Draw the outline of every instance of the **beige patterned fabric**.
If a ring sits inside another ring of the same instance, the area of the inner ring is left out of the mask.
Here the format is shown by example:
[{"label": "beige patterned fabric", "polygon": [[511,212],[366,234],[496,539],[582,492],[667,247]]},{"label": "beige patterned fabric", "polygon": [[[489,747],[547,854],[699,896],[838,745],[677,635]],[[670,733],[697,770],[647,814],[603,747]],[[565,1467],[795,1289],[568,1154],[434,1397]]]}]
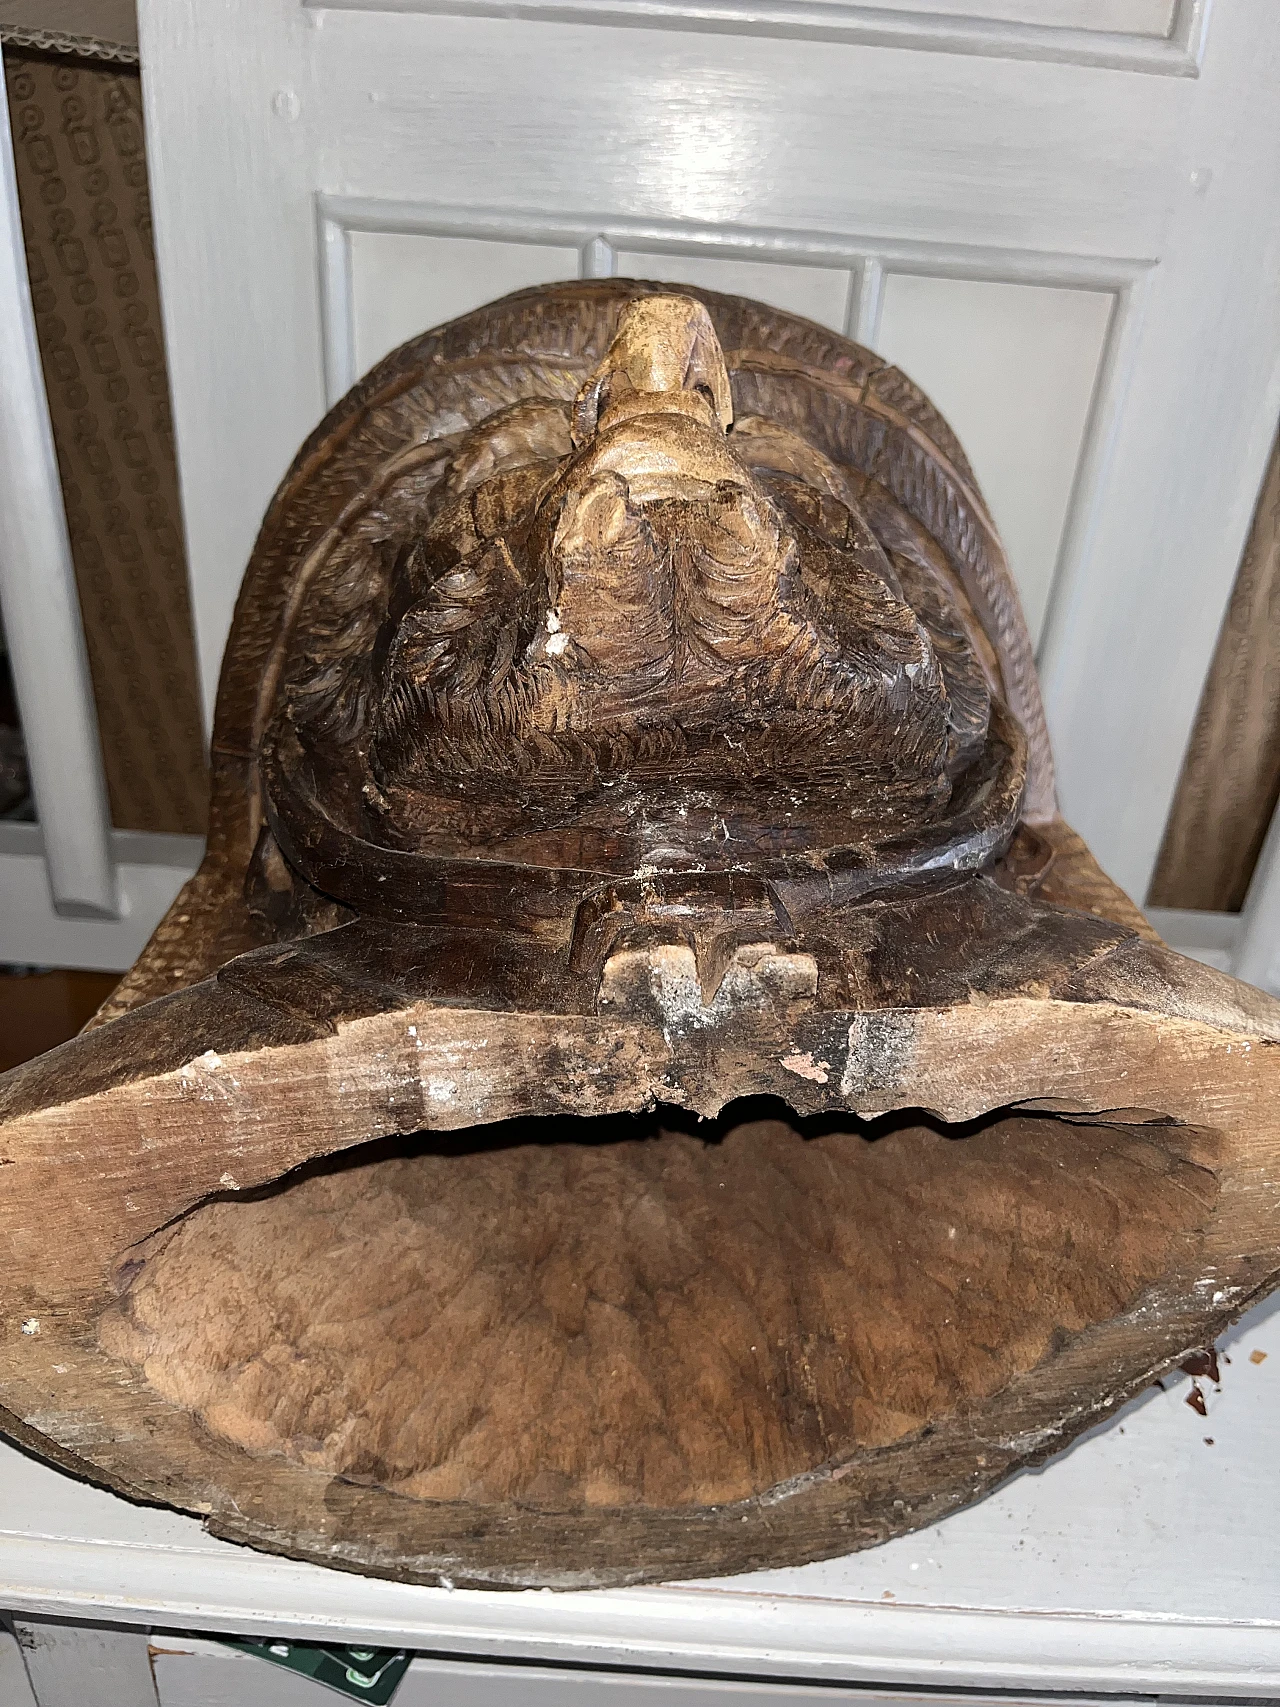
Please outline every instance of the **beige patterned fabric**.
[{"label": "beige patterned fabric", "polygon": [[207,781],[156,275],[153,256],[138,73],[5,50],[5,69],[32,294],[88,645],[113,821],[118,828],[199,833],[206,823]]},{"label": "beige patterned fabric", "polygon": [[1152,906],[1224,911],[1240,910],[1280,789],[1280,440],[1276,441],[1249,538],[1207,680],[1149,896]]}]

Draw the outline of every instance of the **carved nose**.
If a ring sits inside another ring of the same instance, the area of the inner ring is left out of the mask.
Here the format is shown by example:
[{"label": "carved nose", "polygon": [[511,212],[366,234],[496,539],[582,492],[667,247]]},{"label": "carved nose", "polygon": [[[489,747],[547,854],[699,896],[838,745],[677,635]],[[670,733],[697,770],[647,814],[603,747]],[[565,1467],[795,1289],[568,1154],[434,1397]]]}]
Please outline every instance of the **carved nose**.
[{"label": "carved nose", "polygon": [[605,472],[620,477],[631,502],[641,505],[665,498],[702,501],[720,484],[751,490],[754,483],[744,464],[730,450],[725,434],[733,419],[728,374],[718,339],[705,306],[692,298],[676,295],[655,295],[628,303],[608,351],[579,394],[575,407],[573,437],[579,451],[569,482],[585,482]]},{"label": "carved nose", "polygon": [[573,437],[582,446],[597,432],[637,414],[684,413],[723,433],[733,421],[729,380],[720,344],[706,308],[693,298],[679,295],[652,295],[627,304],[610,347],[576,399]]},{"label": "carved nose", "polygon": [[[626,305],[610,347],[577,398],[573,435],[579,450],[555,499],[559,515],[551,548],[556,627],[547,644],[556,656],[585,656],[596,669],[606,662],[629,690],[673,666],[680,635],[695,642],[701,668],[715,674],[777,619],[779,566],[787,550],[769,503],[725,436],[733,417],[728,375],[718,338],[703,304],[675,294],[643,297]],[[677,500],[677,511],[652,510],[664,500]]]}]

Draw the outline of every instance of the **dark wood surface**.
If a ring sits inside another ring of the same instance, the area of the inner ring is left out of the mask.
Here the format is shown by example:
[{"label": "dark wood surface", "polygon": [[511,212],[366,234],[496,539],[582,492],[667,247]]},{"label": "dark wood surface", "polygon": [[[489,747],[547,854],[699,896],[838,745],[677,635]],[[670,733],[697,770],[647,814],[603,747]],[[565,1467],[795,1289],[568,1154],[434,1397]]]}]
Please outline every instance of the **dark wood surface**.
[{"label": "dark wood surface", "polygon": [[1003,554],[960,448],[924,397],[871,354],[800,320],[736,299],[605,280],[520,294],[410,344],[375,369],[307,442],[272,506],[246,576],[220,687],[210,853],[103,1014],[83,1036],[0,1080],[0,1248],[7,1252],[0,1385],[6,1429],[58,1462],[135,1495],[202,1512],[214,1532],[327,1564],[417,1581],[567,1587],[711,1574],[826,1557],[933,1521],[1072,1439],[1214,1333],[1280,1277],[1280,1004],[1167,950],[1058,816],[1029,644]]}]

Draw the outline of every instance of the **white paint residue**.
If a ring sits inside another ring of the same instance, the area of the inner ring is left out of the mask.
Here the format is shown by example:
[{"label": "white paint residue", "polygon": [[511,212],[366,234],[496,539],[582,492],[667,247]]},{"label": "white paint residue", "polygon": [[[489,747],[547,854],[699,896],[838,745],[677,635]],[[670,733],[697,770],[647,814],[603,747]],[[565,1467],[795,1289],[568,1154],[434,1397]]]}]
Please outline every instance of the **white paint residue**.
[{"label": "white paint residue", "polygon": [[780,1063],[784,1068],[796,1075],[820,1084],[828,1084],[830,1063],[824,1060],[815,1062],[811,1052],[793,1054],[780,1059]]},{"label": "white paint residue", "polygon": [[546,645],[547,654],[554,657],[562,655],[568,649],[570,637],[563,633],[552,633],[548,639]]},{"label": "white paint residue", "polygon": [[548,612],[546,619],[546,625],[548,633],[554,635],[560,633],[561,629],[561,621],[557,612],[553,610]]},{"label": "white paint residue", "polygon": [[430,1100],[440,1103],[446,1103],[452,1100],[457,1094],[457,1084],[455,1080],[438,1077],[430,1077],[427,1083],[427,1093]]},{"label": "white paint residue", "polygon": [[214,1050],[210,1049],[178,1069],[177,1077],[183,1087],[195,1093],[201,1100],[211,1102],[230,1099],[232,1091],[239,1088],[239,1080],[232,1074],[222,1075],[225,1064],[221,1056]]},{"label": "white paint residue", "polygon": [[40,1332],[40,1323],[38,1318],[32,1317],[25,1320],[21,1326],[21,1333],[27,1336],[37,1336]]},{"label": "white paint residue", "polygon": [[220,1177],[219,1183],[225,1187],[232,1190],[240,1190],[239,1184],[230,1172],[224,1172]]},{"label": "white paint residue", "polygon": [[451,1066],[465,1065],[466,1054],[489,1048],[489,1041],[486,1037],[479,1039],[459,1039],[439,1048],[438,1053],[445,1063]]}]

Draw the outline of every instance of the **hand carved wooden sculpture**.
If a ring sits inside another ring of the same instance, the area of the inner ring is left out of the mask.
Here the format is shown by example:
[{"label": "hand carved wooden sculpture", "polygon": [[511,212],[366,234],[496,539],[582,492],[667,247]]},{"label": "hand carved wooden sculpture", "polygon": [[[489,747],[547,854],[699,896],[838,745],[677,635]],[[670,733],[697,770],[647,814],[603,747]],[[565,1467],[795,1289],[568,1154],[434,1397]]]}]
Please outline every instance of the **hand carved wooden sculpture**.
[{"label": "hand carved wooden sculpture", "polygon": [[937,1519],[1106,1414],[1280,1279],[1280,1005],[1165,949],[1059,818],[1030,647],[999,543],[959,445],[919,391],[867,351],[796,318],[741,300],[614,279],[524,292],[420,338],[378,366],[305,445],[271,507],[244,583],[220,688],[210,854],[99,1021],[77,1040],[0,1080],[0,1228],[5,1250],[0,1425],[44,1455],[128,1493],[198,1511],[219,1534],[334,1565],[429,1582],[570,1586],[710,1574],[831,1556]]}]

